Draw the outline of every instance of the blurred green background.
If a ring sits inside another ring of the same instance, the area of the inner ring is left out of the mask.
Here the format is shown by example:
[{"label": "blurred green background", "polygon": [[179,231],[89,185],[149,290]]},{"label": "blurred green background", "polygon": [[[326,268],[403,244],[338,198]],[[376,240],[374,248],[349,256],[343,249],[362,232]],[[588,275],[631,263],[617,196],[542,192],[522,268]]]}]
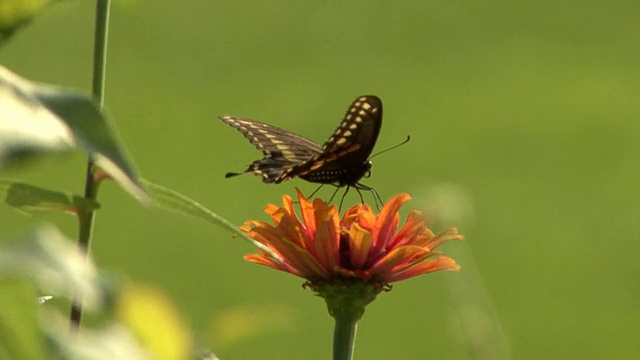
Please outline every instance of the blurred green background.
[{"label": "blurred green background", "polygon": [[[442,247],[462,265],[461,273],[438,273],[401,282],[369,307],[357,333],[356,359],[542,359],[623,359],[640,352],[640,262],[635,259],[640,250],[640,170],[640,8],[637,1],[393,1],[300,2],[288,1],[199,1],[116,1],[112,9],[106,105],[144,178],[185,193],[238,225],[247,219],[266,219],[261,210],[266,203],[279,203],[282,194],[293,194],[296,185],[309,194],[316,186],[297,180],[270,187],[251,175],[226,180],[223,173],[241,170],[260,155],[241,135],[215,118],[229,113],[268,122],[321,142],[334,130],[351,101],[358,95],[375,94],[384,100],[384,124],[376,149],[382,150],[411,135],[411,143],[375,159],[372,177],[366,181],[385,198],[404,191],[415,198],[406,208],[431,209],[440,226],[458,226],[467,239]],[[209,224],[140,206],[113,183],[103,185],[92,250],[100,267],[166,290],[194,328],[197,341],[224,359],[328,359],[331,353],[332,322],[322,301],[301,288],[301,279],[244,262],[241,256],[254,250],[246,243]],[[0,63],[30,79],[90,89],[94,2],[63,2],[50,8],[0,50]],[[79,154],[4,172],[1,177],[19,178],[56,189],[82,192],[86,160]],[[2,207],[2,235],[18,232],[36,221],[56,221],[72,238],[77,233],[72,217],[49,215],[28,218]],[[352,193],[348,205],[359,201]],[[329,189],[319,194],[328,199]]]}]

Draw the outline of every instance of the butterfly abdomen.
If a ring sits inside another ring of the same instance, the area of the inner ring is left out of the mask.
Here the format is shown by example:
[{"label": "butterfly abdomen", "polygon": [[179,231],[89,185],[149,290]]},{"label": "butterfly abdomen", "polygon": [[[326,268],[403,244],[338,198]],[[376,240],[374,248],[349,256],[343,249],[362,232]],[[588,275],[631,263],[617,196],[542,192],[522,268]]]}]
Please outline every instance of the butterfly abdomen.
[{"label": "butterfly abdomen", "polygon": [[367,161],[359,166],[352,166],[347,168],[337,169],[318,170],[299,175],[300,178],[310,182],[326,184],[334,184],[340,187],[345,186],[354,186],[358,181],[364,177],[368,177],[368,173],[371,168],[371,162]]}]

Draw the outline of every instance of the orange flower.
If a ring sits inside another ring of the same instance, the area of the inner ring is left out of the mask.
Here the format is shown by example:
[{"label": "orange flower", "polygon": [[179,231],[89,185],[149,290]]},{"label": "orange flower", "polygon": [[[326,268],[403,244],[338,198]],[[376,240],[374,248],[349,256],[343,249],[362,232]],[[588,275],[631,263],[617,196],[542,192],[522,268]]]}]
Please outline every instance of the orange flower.
[{"label": "orange flower", "polygon": [[335,284],[353,281],[383,285],[440,270],[459,270],[458,266],[453,259],[443,256],[433,250],[446,241],[463,239],[456,228],[449,228],[435,234],[430,230],[420,212],[411,210],[404,225],[398,230],[400,219],[398,211],[411,197],[407,194],[397,195],[386,203],[378,216],[366,204],[359,204],[347,210],[340,221],[338,210],[319,199],[310,202],[298,191],[300,218],[295,214],[291,197],[283,195],[283,207],[268,204],[264,209],[271,217],[274,225],[261,221],[247,221],[241,228],[247,235],[271,250],[245,256],[247,261],[290,273],[308,280],[309,285]]}]

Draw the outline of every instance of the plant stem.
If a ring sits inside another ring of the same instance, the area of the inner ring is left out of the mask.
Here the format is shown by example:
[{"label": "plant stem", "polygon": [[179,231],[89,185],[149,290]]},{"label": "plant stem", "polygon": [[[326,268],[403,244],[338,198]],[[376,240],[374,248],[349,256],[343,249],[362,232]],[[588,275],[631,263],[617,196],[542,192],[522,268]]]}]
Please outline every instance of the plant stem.
[{"label": "plant stem", "polygon": [[[97,0],[94,45],[94,55],[92,89],[92,96],[102,111],[104,104],[105,77],[106,69],[107,41],[108,37],[108,26],[110,7],[110,0]],[[78,215],[79,224],[78,245],[83,252],[88,256],[89,253],[95,215],[95,210],[81,211]],[[84,198],[95,200],[97,196],[99,184],[95,181],[94,174],[94,164],[92,159],[89,159],[87,165]],[[70,316],[70,323],[71,329],[76,330],[79,328],[82,317],[82,300],[76,296],[72,301]]]},{"label": "plant stem", "polygon": [[358,319],[348,312],[343,312],[334,315],[335,323],[333,345],[333,360],[351,360],[353,356]]}]

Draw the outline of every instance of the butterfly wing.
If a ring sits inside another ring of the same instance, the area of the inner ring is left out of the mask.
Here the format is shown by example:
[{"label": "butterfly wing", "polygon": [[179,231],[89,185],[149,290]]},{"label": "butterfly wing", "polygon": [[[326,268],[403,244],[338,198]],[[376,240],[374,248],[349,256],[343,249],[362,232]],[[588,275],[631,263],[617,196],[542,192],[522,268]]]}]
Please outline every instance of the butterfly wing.
[{"label": "butterfly wing", "polygon": [[[263,158],[252,162],[243,173],[252,172],[258,176],[262,177],[263,182],[269,183],[274,182],[287,170],[294,166],[307,161],[321,154],[322,148],[316,143],[303,137],[274,126],[254,120],[229,116],[219,116],[221,120],[239,131],[259,150],[263,153]],[[238,173],[227,173],[226,178],[240,174]]]},{"label": "butterfly wing", "polygon": [[350,106],[341,124],[322,146],[321,153],[309,159],[303,163],[298,164],[283,172],[275,181],[277,183],[298,175],[305,180],[321,183],[336,183],[340,186],[353,185],[369,170],[370,166],[368,159],[376,143],[382,124],[382,101],[378,97],[370,95],[357,98]]}]

